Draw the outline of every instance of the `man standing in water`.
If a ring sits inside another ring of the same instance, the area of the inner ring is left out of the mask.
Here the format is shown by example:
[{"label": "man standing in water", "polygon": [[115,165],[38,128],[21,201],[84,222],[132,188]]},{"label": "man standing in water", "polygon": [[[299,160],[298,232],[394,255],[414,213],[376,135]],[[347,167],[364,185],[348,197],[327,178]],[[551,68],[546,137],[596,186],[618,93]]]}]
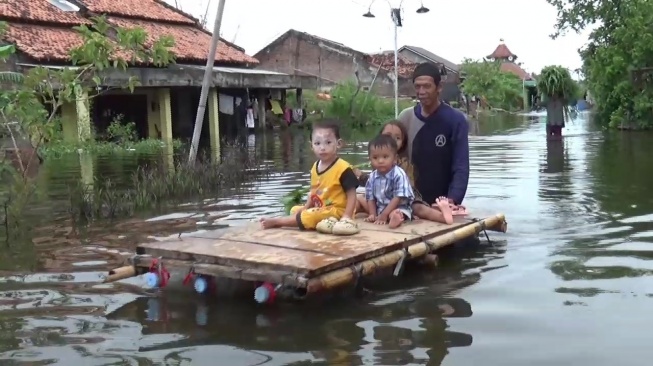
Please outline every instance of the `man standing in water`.
[{"label": "man standing in water", "polygon": [[440,71],[438,67],[430,63],[422,63],[417,66],[413,74],[413,82],[419,102],[415,107],[407,108],[401,112],[398,119],[406,126],[408,133],[407,152],[410,160],[414,167],[415,177],[415,186],[425,204],[431,205],[435,203],[437,198],[441,196],[447,197],[452,204],[461,205],[467,190],[469,175],[469,151],[468,134],[469,128],[466,116],[456,109],[440,101],[440,95],[442,88]]}]

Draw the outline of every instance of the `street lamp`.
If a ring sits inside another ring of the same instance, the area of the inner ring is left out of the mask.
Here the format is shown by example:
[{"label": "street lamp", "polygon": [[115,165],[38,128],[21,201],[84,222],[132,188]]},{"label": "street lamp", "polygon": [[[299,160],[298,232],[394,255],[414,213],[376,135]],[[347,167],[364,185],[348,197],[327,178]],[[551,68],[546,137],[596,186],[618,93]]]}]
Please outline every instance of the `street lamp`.
[{"label": "street lamp", "polygon": [[[395,118],[397,118],[399,113],[398,102],[398,39],[398,27],[402,27],[401,10],[402,0],[401,1],[398,7],[394,8],[389,0],[386,0],[391,10],[391,16],[394,26],[394,88],[395,110]],[[371,12],[371,8],[375,0],[372,0],[368,8],[368,12],[362,16],[368,18],[373,18],[375,17]],[[429,12],[430,10],[424,6],[422,0],[420,8],[417,9],[416,13],[421,14]]]}]

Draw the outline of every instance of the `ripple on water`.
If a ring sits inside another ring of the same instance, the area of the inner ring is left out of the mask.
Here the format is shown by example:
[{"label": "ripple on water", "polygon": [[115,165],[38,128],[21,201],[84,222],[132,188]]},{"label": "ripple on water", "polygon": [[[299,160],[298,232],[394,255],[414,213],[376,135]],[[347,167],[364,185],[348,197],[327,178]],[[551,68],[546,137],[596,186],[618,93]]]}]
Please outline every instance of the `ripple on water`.
[{"label": "ripple on water", "polygon": [[[315,306],[311,304],[258,308],[248,300],[234,304],[170,291],[157,294],[142,289],[138,279],[112,284],[100,284],[102,274],[144,241],[183,237],[215,227],[239,225],[265,215],[276,215],[282,212],[281,196],[308,183],[308,167],[313,161],[305,137],[276,132],[256,141],[255,153],[267,161],[262,167],[277,172],[257,181],[244,183],[241,190],[198,202],[188,202],[173,209],[153,212],[149,217],[89,223],[81,233],[74,230],[67,212],[53,214],[35,233],[30,245],[10,247],[12,251],[27,250],[23,257],[40,261],[21,268],[51,272],[0,277],[0,311],[3,329],[10,330],[0,342],[0,357],[26,363],[47,360],[66,364],[153,363],[213,363],[217,360],[228,360],[230,365],[310,363],[351,364],[438,364],[444,363],[470,365],[496,360],[505,366],[532,364],[575,364],[610,365],[636,358],[649,349],[646,336],[653,325],[647,316],[653,292],[648,238],[653,238],[653,201],[644,197],[652,182],[647,176],[653,144],[633,134],[615,139],[580,120],[570,125],[562,142],[546,143],[542,120],[482,122],[470,138],[471,174],[466,204],[473,212],[506,213],[510,230],[506,235],[490,233],[496,245],[455,253],[436,270],[386,280],[365,297]],[[103,176],[118,179],[138,165],[134,159],[123,158],[103,161]],[[354,164],[365,160],[367,139],[376,133],[377,128],[345,147],[343,155]],[[78,161],[73,162],[60,182],[53,172],[53,187],[65,190],[67,180],[79,179]],[[65,212],[69,204],[63,191],[51,193]],[[119,162],[132,169],[114,169]]]}]

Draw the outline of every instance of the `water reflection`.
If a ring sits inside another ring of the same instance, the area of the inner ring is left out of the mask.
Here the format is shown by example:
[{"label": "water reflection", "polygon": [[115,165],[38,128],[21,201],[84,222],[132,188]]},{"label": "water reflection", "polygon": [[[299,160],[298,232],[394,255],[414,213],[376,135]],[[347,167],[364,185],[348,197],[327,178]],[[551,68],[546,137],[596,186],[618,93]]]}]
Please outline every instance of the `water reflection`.
[{"label": "water reflection", "polygon": [[43,359],[72,364],[107,364],[113,362],[152,363],[182,361],[197,364],[213,364],[217,357],[229,361],[229,365],[249,365],[267,362],[278,365],[300,362],[359,365],[402,365],[412,363],[439,365],[452,347],[467,347],[473,344],[473,335],[453,328],[448,319],[471,319],[473,312],[472,304],[456,295],[461,289],[478,283],[482,274],[497,269],[488,263],[505,255],[505,242],[471,248],[454,249],[456,253],[443,253],[443,267],[440,271],[407,270],[404,277],[379,282],[372,280],[367,287],[372,291],[362,298],[342,297],[316,300],[302,304],[281,304],[271,307],[259,307],[252,301],[216,300],[191,293],[189,289],[174,289],[156,294],[129,283],[98,284],[97,272],[79,272],[75,275],[23,276],[0,279],[0,313],[5,315],[0,323],[4,331],[0,340],[0,359],[10,358],[16,362],[36,362]]},{"label": "water reflection", "polygon": [[[646,336],[653,325],[653,318],[647,316],[653,295],[653,249],[653,172],[653,134],[603,132],[594,127],[584,113],[566,129],[563,141],[545,141],[543,121],[537,116],[491,117],[471,125],[471,178],[466,203],[475,214],[505,212],[509,222],[509,232],[491,246],[448,250],[439,270],[412,270],[403,277],[369,284],[372,293],[362,298],[349,297],[264,308],[247,301],[219,300],[198,296],[183,288],[158,294],[142,289],[138,278],[110,285],[100,285],[100,275],[130,255],[139,242],[172,238],[194,232],[236,225],[281,212],[280,197],[307,182],[312,158],[307,131],[284,130],[245,136],[241,140],[272,174],[261,180],[243,183],[245,189],[198,202],[187,202],[171,210],[155,210],[130,219],[98,222],[76,229],[69,220],[64,190],[68,182],[82,179],[85,163],[78,159],[46,163],[40,171],[48,186],[42,211],[30,218],[33,228],[25,241],[9,243],[0,254],[0,265],[6,270],[0,284],[0,359],[26,363],[107,364],[213,364],[220,359],[231,365],[341,364],[356,365],[442,364],[481,364],[489,359],[506,366],[566,364],[612,365],[627,359],[641,365],[649,356]],[[92,157],[93,174],[128,186],[128,174],[145,162],[164,164],[160,157],[126,157],[112,158]],[[343,132],[346,158],[356,165],[366,159],[365,144],[379,129]]]},{"label": "water reflection", "polygon": [[568,153],[565,140],[546,140],[546,148],[545,157],[542,161],[540,168],[539,197],[544,200],[558,201],[562,207],[565,201],[570,199],[573,194],[574,187],[571,181],[571,177],[573,173],[572,166]]}]

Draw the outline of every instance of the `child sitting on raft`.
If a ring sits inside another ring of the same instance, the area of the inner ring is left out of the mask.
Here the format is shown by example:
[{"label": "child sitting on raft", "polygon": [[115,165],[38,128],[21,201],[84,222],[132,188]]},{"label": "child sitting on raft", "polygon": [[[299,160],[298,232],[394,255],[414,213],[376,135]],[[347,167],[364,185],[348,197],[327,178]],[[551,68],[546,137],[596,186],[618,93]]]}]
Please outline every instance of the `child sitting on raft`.
[{"label": "child sitting on raft", "polygon": [[412,220],[412,210],[411,206],[414,195],[409,178],[404,170],[397,165],[397,143],[390,135],[379,135],[368,143],[368,154],[373,170],[369,176],[365,188],[365,194],[368,216],[365,220],[380,225],[388,224],[393,229],[398,227],[406,220]]},{"label": "child sitting on raft", "polygon": [[[408,159],[407,152],[408,135],[405,127],[400,121],[394,120],[386,123],[381,130],[381,134],[390,136],[395,140],[397,145],[398,165],[406,172],[408,176],[415,195],[412,205],[413,215],[417,218],[427,219],[426,220],[448,224],[453,224],[453,215],[447,197],[439,197],[433,207],[422,200],[420,194],[415,188],[414,170]],[[369,214],[366,201],[364,195],[359,195],[358,198],[357,212],[364,212]],[[357,176],[364,182],[368,177],[356,169]]]},{"label": "child sitting on raft", "polygon": [[263,229],[282,227],[298,227],[302,230],[317,230],[321,232],[348,235],[358,233],[358,227],[352,219],[357,203],[356,192],[359,182],[350,164],[338,156],[338,152],[343,143],[340,137],[338,121],[326,120],[312,124],[311,143],[312,149],[318,160],[314,164],[310,172],[310,193],[305,205],[292,207],[290,216],[267,218],[261,218],[260,222]]}]

